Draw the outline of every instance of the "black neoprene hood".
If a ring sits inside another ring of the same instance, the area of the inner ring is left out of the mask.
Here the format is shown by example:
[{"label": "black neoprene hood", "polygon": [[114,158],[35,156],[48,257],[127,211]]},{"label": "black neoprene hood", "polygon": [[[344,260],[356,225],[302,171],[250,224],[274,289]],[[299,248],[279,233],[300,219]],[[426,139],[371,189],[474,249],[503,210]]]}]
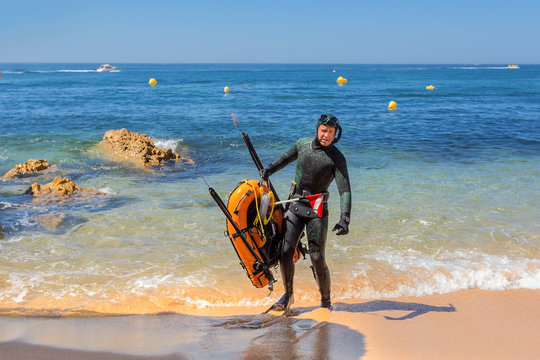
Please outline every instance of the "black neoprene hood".
[{"label": "black neoprene hood", "polygon": [[337,117],[331,114],[322,114],[319,118],[317,122],[316,135],[317,138],[318,134],[318,130],[321,125],[325,125],[330,126],[336,128],[336,136],[333,141],[332,144],[333,144],[337,143],[340,139],[342,134],[342,129],[339,123],[339,121]]}]

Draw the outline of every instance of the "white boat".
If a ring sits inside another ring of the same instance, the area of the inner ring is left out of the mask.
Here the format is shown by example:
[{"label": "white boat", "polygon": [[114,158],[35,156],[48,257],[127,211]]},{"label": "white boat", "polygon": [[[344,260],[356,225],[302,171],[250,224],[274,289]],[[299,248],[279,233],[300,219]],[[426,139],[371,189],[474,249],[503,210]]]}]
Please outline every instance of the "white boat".
[{"label": "white boat", "polygon": [[95,71],[100,72],[107,72],[116,71],[118,67],[112,66],[109,64],[103,64]]}]

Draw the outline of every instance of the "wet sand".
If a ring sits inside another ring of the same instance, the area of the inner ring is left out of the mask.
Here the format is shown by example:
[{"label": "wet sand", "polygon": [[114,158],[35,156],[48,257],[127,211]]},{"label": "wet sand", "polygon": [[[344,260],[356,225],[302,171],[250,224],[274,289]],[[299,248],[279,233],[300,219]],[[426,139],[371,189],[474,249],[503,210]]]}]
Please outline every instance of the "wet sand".
[{"label": "wet sand", "polygon": [[449,294],[422,297],[381,300],[353,300],[335,303],[331,313],[312,304],[296,303],[294,316],[256,315],[265,309],[252,307],[197,309],[185,314],[135,315],[127,316],[59,318],[28,318],[0,317],[0,359],[108,359],[113,360],[130,359],[400,359],[537,359],[540,355],[540,290],[518,290],[496,291],[468,290]]}]

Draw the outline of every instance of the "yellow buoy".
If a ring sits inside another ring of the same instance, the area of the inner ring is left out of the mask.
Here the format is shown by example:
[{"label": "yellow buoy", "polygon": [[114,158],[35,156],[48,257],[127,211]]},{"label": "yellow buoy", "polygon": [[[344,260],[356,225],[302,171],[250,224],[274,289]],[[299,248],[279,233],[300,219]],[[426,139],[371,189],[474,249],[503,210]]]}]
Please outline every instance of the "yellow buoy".
[{"label": "yellow buoy", "polygon": [[395,110],[397,106],[396,102],[394,101],[390,101],[388,106],[388,110]]},{"label": "yellow buoy", "polygon": [[337,80],[337,83],[342,84],[344,84],[348,82],[348,80],[347,79],[342,77],[343,76],[339,76]]},{"label": "yellow buoy", "polygon": [[334,74],[336,71],[337,70],[333,70]]},{"label": "yellow buoy", "polygon": [[226,93],[230,91],[229,87],[225,86],[224,88],[224,92]]},{"label": "yellow buoy", "polygon": [[154,86],[157,84],[157,80],[155,78],[151,78],[149,81],[149,85]]},{"label": "yellow buoy", "polygon": [[436,88],[432,85],[430,85],[425,88],[428,90],[433,90]]}]

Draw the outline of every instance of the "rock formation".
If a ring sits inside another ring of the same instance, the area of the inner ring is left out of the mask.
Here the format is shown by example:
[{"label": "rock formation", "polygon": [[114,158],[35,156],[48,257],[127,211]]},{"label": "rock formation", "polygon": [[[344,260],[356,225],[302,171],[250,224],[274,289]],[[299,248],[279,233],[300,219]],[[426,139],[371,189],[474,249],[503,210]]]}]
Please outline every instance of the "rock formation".
[{"label": "rock formation", "polygon": [[30,158],[26,163],[18,164],[12,169],[7,172],[3,177],[9,179],[10,179],[32,175],[44,170],[50,167],[50,165],[47,160],[43,159],[35,160]]},{"label": "rock formation", "polygon": [[170,149],[161,149],[156,147],[151,139],[144,134],[134,133],[125,129],[107,131],[104,135],[102,142],[105,148],[118,158],[132,161],[138,164],[148,167],[162,165],[168,161],[172,160],[176,160],[181,157]]},{"label": "rock formation", "polygon": [[103,195],[105,194],[95,189],[87,188],[83,188],[78,186],[74,182],[67,178],[55,177],[55,179],[50,183],[42,185],[36,182],[30,187],[26,190],[25,194],[30,195],[37,197],[50,197],[59,196],[74,195],[75,193],[80,194],[92,196],[93,195]]}]

